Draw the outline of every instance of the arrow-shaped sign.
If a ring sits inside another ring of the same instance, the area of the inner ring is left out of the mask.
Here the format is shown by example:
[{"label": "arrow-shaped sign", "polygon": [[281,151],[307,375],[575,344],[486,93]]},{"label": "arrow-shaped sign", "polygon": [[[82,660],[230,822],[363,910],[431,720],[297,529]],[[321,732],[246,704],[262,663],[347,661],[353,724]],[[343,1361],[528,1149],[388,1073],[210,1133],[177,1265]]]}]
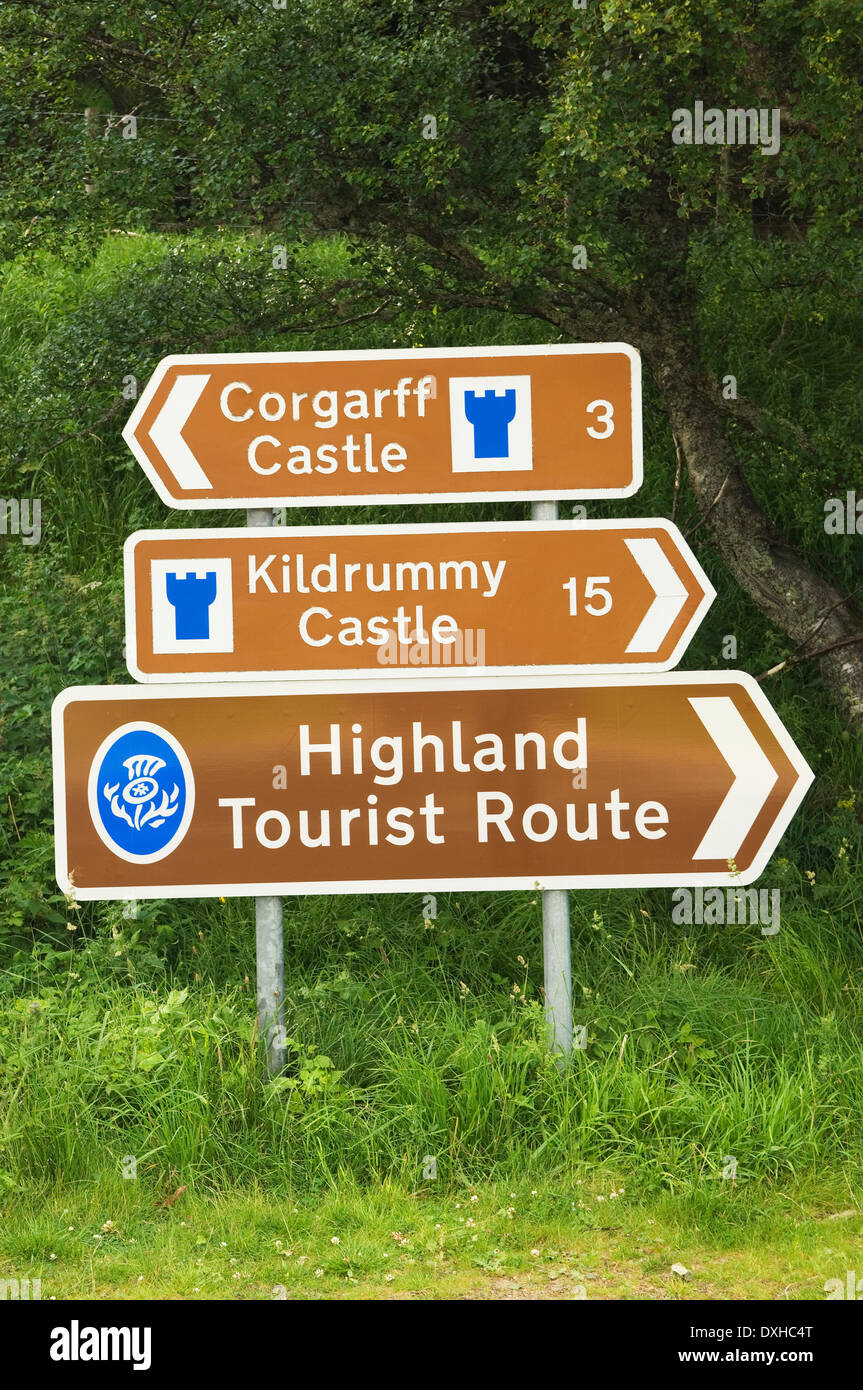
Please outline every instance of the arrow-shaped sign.
[{"label": "arrow-shaped sign", "polygon": [[81,899],[377,891],[669,885],[743,885],[759,877],[811,781],[813,775],[754,679],[740,673],[695,672],[657,676],[592,678],[578,682],[526,675],[487,682],[468,677],[344,680],[237,686],[96,687],[65,691],[53,711],[58,882]]},{"label": "arrow-shaped sign", "polygon": [[476,523],[457,527],[413,525],[137,532],[126,544],[127,662],[133,678],[146,681],[292,678],[311,673],[434,675],[512,673],[523,667],[548,674],[664,670],[677,664],[714,597],[714,589],[678,529],[666,520],[545,523]]},{"label": "arrow-shaped sign", "polygon": [[122,435],[166,505],[187,509],[392,502],[415,502],[629,496],[640,486],[642,475],[640,356],[627,344],[611,344],[183,356],[165,358],[156,368]]}]

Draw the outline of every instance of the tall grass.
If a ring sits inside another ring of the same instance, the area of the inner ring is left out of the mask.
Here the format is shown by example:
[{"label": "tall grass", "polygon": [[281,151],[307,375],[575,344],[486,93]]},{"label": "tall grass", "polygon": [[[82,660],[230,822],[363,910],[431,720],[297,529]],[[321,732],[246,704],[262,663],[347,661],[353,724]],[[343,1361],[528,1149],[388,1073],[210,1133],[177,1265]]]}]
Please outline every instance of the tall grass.
[{"label": "tall grass", "polygon": [[[644,1186],[685,1188],[717,1180],[731,1155],[739,1181],[811,1173],[820,1165],[841,1165],[859,1154],[863,1111],[863,1058],[857,990],[861,956],[859,941],[838,968],[818,917],[799,899],[777,938],[756,938],[757,928],[731,927],[733,965],[711,964],[704,950],[683,963],[677,930],[660,921],[648,948],[634,920],[611,902],[600,928],[576,906],[577,1019],[588,1028],[588,1045],[561,1074],[547,1054],[539,992],[539,905],[522,894],[440,900],[438,917],[427,926],[414,899],[313,900],[288,914],[286,991],[289,1064],[285,1077],[267,1084],[254,1026],[250,916],[244,901],[222,905],[148,905],[143,923],[119,918],[78,946],[47,946],[13,961],[0,1002],[4,1161],[8,1182],[81,1182],[122,1170],[124,1155],[135,1155],[140,1177],[159,1185],[172,1170],[206,1187],[255,1181],[293,1190],[331,1184],[343,1172],[360,1184],[394,1177],[417,1185],[426,1159],[434,1158],[439,1180],[463,1182],[523,1174],[572,1174],[583,1164],[620,1164]],[[157,958],[151,947],[160,919],[171,962]]]}]

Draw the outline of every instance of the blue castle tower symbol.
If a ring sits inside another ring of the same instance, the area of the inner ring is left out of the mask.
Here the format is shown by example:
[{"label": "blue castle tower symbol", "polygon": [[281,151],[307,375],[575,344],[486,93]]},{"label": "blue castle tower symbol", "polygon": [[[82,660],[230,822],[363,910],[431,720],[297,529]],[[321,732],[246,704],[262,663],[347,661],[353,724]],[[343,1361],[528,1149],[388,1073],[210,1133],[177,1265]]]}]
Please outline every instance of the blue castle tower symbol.
[{"label": "blue castle tower symbol", "polygon": [[509,454],[509,425],[516,415],[516,391],[510,388],[499,394],[489,389],[480,394],[473,390],[465,390],[464,403],[465,415],[474,428],[474,454],[475,458],[507,458]]},{"label": "blue castle tower symbol", "polygon": [[182,577],[176,573],[168,572],[165,577],[167,599],[175,611],[175,636],[177,640],[190,639],[210,639],[210,608],[216,598],[218,585],[216,573],[207,571],[201,579],[189,573]]}]

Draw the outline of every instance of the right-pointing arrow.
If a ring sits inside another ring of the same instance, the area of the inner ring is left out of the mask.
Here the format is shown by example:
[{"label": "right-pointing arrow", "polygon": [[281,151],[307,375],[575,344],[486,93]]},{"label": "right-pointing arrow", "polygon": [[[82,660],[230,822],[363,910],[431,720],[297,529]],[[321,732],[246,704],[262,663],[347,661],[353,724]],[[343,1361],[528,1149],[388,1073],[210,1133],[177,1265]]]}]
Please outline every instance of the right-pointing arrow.
[{"label": "right-pointing arrow", "polygon": [[694,854],[693,859],[733,860],[755,822],[778,778],[778,774],[731,698],[719,697],[690,697],[690,703],[734,774],[734,781]]},{"label": "right-pointing arrow", "polygon": [[689,596],[687,589],[676,573],[658,540],[648,537],[627,539],[625,543],[646,579],[654,590],[655,597],[626,649],[627,653],[635,652],[654,653],[658,651]]},{"label": "right-pointing arrow", "polygon": [[183,437],[182,431],[210,379],[209,374],[187,374],[176,377],[165,402],[149,431],[149,435],[180,487],[187,490],[212,488],[212,484]]}]

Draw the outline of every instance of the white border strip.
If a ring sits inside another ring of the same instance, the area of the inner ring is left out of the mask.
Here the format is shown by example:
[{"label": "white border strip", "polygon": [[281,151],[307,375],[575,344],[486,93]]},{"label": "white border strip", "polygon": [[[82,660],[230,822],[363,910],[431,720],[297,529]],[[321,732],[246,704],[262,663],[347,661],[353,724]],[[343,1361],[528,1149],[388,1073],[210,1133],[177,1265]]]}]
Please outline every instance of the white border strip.
[{"label": "white border strip", "polygon": [[266,683],[255,686],[228,684],[216,688],[177,685],[156,687],[116,686],[71,687],[57,696],[52,707],[56,877],[62,891],[82,900],[341,894],[353,893],[455,891],[516,889],[711,886],[743,886],[759,878],[815,776],[752,675],[741,672],[694,671],[653,676],[595,676],[574,682],[561,676],[548,678],[530,674],[486,684],[488,689],[591,689],[612,686],[735,686],[746,690],[797,773],[797,779],[749,869],[738,874],[694,872],[629,875],[557,875],[539,879],[524,875],[438,879],[429,877],[383,881],[376,880],[273,882],[254,884],[124,885],[74,889],[68,877],[65,770],[64,715],[67,706],[80,701],[147,701],[233,697],[251,699],[272,695],[391,692],[442,690],[476,691],[478,682],[455,677],[439,682],[417,677],[405,682],[386,678],[299,682],[292,684]]}]

